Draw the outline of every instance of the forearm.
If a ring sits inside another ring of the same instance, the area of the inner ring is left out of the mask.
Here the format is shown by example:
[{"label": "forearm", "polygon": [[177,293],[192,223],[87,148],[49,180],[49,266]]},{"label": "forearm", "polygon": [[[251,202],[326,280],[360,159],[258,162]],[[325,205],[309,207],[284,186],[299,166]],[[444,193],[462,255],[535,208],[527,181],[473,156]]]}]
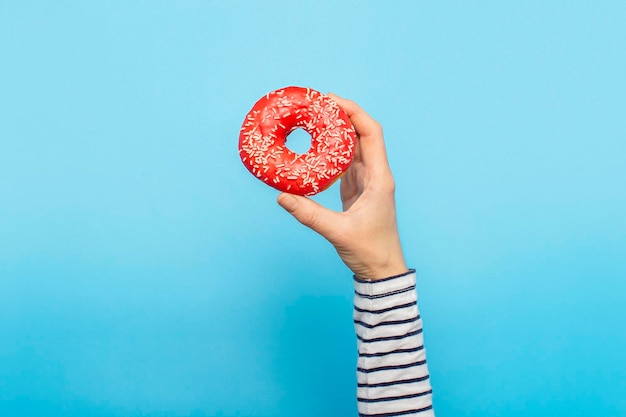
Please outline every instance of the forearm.
[{"label": "forearm", "polygon": [[415,271],[410,271],[402,275],[377,281],[366,281],[355,279],[354,318],[359,355],[357,367],[358,383],[358,407],[360,416],[403,416],[407,415],[434,416],[432,408],[432,395],[422,333],[422,323],[417,304],[417,294],[415,290]]}]

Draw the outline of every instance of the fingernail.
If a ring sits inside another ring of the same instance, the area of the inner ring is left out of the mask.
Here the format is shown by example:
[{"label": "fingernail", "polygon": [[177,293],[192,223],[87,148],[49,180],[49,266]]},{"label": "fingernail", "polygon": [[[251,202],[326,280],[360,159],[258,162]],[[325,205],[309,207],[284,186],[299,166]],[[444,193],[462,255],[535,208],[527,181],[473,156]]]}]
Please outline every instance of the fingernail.
[{"label": "fingernail", "polygon": [[278,199],[278,201],[279,205],[289,212],[293,212],[296,208],[298,203],[297,199],[294,196],[290,195],[285,195]]}]

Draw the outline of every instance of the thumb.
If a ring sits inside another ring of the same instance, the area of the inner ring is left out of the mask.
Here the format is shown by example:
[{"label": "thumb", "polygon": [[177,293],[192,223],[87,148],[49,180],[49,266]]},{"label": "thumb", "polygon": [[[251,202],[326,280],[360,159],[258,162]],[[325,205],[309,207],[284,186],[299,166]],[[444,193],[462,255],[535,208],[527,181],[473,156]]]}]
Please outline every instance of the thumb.
[{"label": "thumb", "polygon": [[278,204],[295,217],[299,222],[315,231],[331,241],[333,236],[337,233],[337,227],[340,223],[339,218],[340,214],[326,208],[308,198],[282,192],[277,199]]}]

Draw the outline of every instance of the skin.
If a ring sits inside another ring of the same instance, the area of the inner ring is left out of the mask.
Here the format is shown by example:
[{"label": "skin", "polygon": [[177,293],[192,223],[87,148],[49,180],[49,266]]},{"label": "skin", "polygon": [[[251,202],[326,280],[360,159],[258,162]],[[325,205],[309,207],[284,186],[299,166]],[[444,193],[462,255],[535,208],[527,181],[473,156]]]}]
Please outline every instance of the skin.
[{"label": "skin", "polygon": [[395,184],[387,157],[384,140],[382,126],[354,102],[330,93],[330,95],[348,115],[357,133],[354,161],[341,179],[340,192],[344,212],[336,212],[328,209],[308,198],[287,193],[281,193],[277,199],[278,204],[294,216],[299,222],[320,234],[332,244],[343,261],[356,276],[365,280],[376,280],[402,274],[408,271],[400,241],[397,224],[395,202]]}]

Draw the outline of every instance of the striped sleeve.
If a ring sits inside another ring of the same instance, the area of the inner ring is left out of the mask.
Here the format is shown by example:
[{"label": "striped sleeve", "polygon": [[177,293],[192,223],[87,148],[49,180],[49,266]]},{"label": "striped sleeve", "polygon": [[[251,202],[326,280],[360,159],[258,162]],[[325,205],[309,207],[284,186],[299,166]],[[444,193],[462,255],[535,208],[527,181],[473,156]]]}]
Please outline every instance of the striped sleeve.
[{"label": "striped sleeve", "polygon": [[422,324],[417,303],[417,294],[415,289],[416,275],[413,269],[405,274],[377,281],[364,281],[355,277],[354,318],[358,350],[357,377],[358,383],[357,392],[359,417],[375,417],[410,416],[430,417],[434,415],[432,404],[432,393],[423,341]]}]

